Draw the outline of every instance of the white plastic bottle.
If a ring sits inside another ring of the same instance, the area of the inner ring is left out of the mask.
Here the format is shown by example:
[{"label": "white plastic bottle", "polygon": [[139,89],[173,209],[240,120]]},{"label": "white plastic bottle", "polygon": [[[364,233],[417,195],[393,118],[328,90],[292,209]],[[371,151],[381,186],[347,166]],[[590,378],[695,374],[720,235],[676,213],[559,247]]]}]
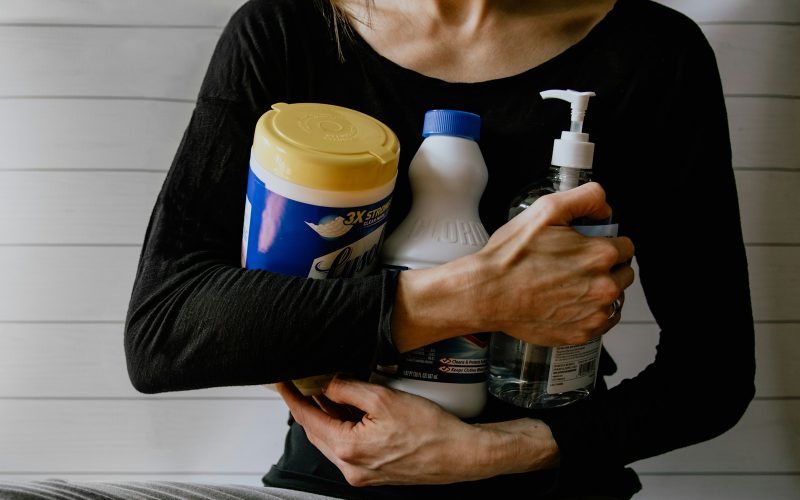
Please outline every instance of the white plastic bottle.
[{"label": "white plastic bottle", "polygon": [[[599,358],[601,351],[601,337],[584,344],[555,347],[537,346],[517,339],[501,332],[492,333],[490,352],[489,375],[489,392],[500,399],[524,408],[547,408],[567,405],[589,396],[595,385]],[[552,193],[571,189],[591,180],[594,144],[588,141],[588,135],[582,132],[583,122],[589,99],[594,93],[569,90],[550,90],[540,93],[544,99],[555,98],[571,102],[571,128],[554,141],[550,173],[546,177],[525,189],[523,193],[512,201],[509,213],[509,220],[534,203],[539,197]],[[612,237],[617,235],[617,225],[610,220],[581,219],[572,221],[572,226],[583,235]]]},{"label": "white plastic bottle", "polygon": [[[410,163],[409,172],[413,201],[409,214],[382,245],[382,261],[384,265],[408,269],[416,269],[432,267],[478,251],[487,243],[488,235],[479,217],[478,206],[488,179],[486,164],[477,142],[480,130],[480,116],[456,110],[431,110],[426,113],[423,128],[424,140]],[[396,365],[378,365],[373,373],[371,381],[428,398],[460,418],[476,417],[484,407],[488,393],[486,382],[489,333],[479,333],[441,341],[404,354]]]}]

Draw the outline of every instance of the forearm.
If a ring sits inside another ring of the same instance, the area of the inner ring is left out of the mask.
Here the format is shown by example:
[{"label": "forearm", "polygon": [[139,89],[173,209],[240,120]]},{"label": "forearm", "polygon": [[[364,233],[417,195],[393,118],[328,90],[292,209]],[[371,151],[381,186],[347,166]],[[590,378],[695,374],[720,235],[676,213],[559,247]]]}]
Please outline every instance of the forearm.
[{"label": "forearm", "polygon": [[503,475],[541,471],[556,468],[559,463],[559,449],[549,427],[540,420],[531,417],[501,422],[482,424],[466,425],[438,446],[438,451],[423,447],[418,453],[436,452],[439,456],[429,462],[431,463],[447,464],[439,477],[431,474],[430,484],[451,482],[474,481]]},{"label": "forearm", "polygon": [[398,277],[391,327],[395,347],[400,352],[404,352],[445,339],[478,331],[478,318],[464,310],[467,303],[464,292],[466,285],[467,268],[471,265],[471,258],[465,258],[447,264],[424,270],[409,270],[401,272]]},{"label": "forearm", "polygon": [[616,321],[609,321],[610,306],[634,280],[633,272],[628,264],[635,250],[629,238],[591,238],[583,236],[568,226],[573,217],[607,215],[608,206],[605,202],[603,189],[593,182],[572,190],[543,197],[533,206],[497,230],[481,250],[471,255],[428,269],[404,271],[400,275],[392,320],[392,335],[396,348],[402,352],[450,337],[478,332],[502,331],[526,341],[540,345],[581,344],[606,332]]},{"label": "forearm", "polygon": [[[704,353],[691,360],[671,352],[658,357],[655,362],[634,378],[627,379],[606,392],[595,394],[583,402],[539,415],[550,427],[559,446],[562,466],[571,471],[597,467],[597,450],[602,450],[604,467],[618,467],[717,437],[732,428],[743,415],[754,394],[752,360],[743,350],[720,356],[720,343],[714,347],[688,342],[681,349],[698,350]],[[735,334],[741,336],[744,330]],[[687,329],[686,333],[696,333]]]},{"label": "forearm", "polygon": [[242,269],[229,265],[205,262],[183,271],[162,272],[170,263],[163,263],[158,272],[148,268],[143,277],[138,280],[126,325],[125,344],[130,376],[135,386],[143,392],[157,392],[219,386],[261,384],[342,370],[355,373],[367,371],[377,342],[382,293],[391,286],[389,275],[378,275],[358,280],[311,280]]},{"label": "forearm", "polygon": [[548,425],[541,420],[530,418],[524,418],[515,420],[477,425],[483,432],[482,443],[484,453],[478,456],[477,470],[482,471],[484,477],[491,477],[497,475],[530,472],[554,468],[558,466],[560,454],[558,446]]},{"label": "forearm", "polygon": [[154,392],[216,386],[261,384],[345,368],[348,372],[370,363],[380,331],[385,329],[380,319],[388,317],[394,285],[394,274],[388,272],[366,278],[352,279],[316,280],[240,268],[240,252],[249,149],[256,113],[237,103],[216,99],[199,101],[189,126],[154,207],[140,259],[129,306],[125,332],[125,345],[131,379],[139,390]]}]

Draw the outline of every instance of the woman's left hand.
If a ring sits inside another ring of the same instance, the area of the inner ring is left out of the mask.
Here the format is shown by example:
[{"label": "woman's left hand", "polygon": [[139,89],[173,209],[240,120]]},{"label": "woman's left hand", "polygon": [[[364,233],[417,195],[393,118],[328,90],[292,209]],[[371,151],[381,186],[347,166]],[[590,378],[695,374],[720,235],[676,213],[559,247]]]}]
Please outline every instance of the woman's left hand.
[{"label": "woman's left hand", "polygon": [[[276,388],[288,406],[294,418],[304,429],[311,443],[339,468],[348,482],[354,486],[369,486],[389,484],[442,484],[481,479],[501,474],[522,472],[552,467],[557,461],[558,450],[548,427],[539,420],[523,419],[493,424],[473,425],[464,422],[427,399],[374,384],[336,377],[330,382],[323,396],[315,397],[316,403],[300,394],[290,383],[277,384]],[[348,408],[357,410],[358,416],[341,409]]]}]

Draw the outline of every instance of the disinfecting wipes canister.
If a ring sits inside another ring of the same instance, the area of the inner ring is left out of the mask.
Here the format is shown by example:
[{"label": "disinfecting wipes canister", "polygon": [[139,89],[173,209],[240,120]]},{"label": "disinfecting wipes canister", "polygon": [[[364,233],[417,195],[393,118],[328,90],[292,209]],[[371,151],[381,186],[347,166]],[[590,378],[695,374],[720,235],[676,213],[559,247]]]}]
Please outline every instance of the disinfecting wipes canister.
[{"label": "disinfecting wipes canister", "polygon": [[[256,127],[251,155],[245,207],[242,243],[242,267],[318,279],[330,279],[365,276],[376,269],[397,172],[399,142],[392,130],[378,120],[357,111],[333,105],[310,103],[277,103],[259,119]],[[319,393],[330,375],[293,381],[305,395]]]}]

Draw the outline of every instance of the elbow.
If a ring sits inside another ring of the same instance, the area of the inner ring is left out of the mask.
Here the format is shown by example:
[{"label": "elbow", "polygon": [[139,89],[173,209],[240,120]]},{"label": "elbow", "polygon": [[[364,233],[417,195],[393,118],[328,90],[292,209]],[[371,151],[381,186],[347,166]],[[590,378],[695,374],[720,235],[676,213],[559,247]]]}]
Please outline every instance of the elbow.
[{"label": "elbow", "polygon": [[132,326],[130,322],[125,325],[124,340],[125,356],[129,379],[134,389],[143,394],[154,394],[169,391],[170,387],[167,382],[169,378],[168,372],[160,361],[164,358],[153,347],[154,343],[144,328]]},{"label": "elbow", "polygon": [[140,350],[133,349],[129,349],[126,342],[126,360],[129,379],[134,389],[140,393],[147,394],[155,394],[168,391],[169,390],[164,382],[163,371],[152,361],[153,357],[148,355]]},{"label": "elbow", "polygon": [[151,363],[146,362],[142,356],[132,356],[126,353],[129,380],[136,391],[143,394],[155,394],[168,391],[168,389],[163,382],[163,377],[159,375],[161,371]]},{"label": "elbow", "polygon": [[747,384],[743,384],[740,386],[740,390],[729,398],[729,402],[727,406],[727,410],[729,417],[728,425],[725,429],[726,431],[736,425],[743,416],[754,398],[755,394],[755,386],[752,380]]},{"label": "elbow", "polygon": [[129,378],[135,390],[143,394],[155,394],[168,391],[160,382],[157,377],[149,376],[147,373],[140,370],[135,371],[131,371],[129,362]]},{"label": "elbow", "polygon": [[731,377],[727,390],[719,391],[717,396],[715,402],[721,409],[720,427],[719,434],[726,432],[735,426],[741,419],[749,407],[755,396],[756,391],[755,382],[755,362],[747,364],[743,364],[737,376]]},{"label": "elbow", "polygon": [[715,393],[713,397],[706,398],[699,406],[700,410],[699,414],[704,421],[700,428],[705,430],[705,435],[700,438],[704,440],[715,438],[727,432],[737,425],[747,410],[755,395],[755,387],[752,380],[747,383],[736,384],[727,390]]}]

